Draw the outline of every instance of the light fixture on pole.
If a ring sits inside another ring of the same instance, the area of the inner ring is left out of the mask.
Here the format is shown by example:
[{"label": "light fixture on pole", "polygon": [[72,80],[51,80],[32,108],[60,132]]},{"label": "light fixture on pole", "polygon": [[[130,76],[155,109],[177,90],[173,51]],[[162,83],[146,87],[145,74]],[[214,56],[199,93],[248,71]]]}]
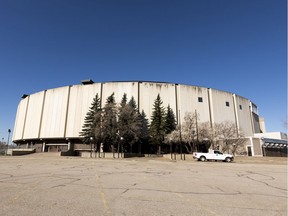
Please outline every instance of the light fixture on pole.
[{"label": "light fixture on pole", "polygon": [[124,139],[121,135],[120,139],[121,143],[121,159],[123,156],[123,141]]},{"label": "light fixture on pole", "polygon": [[8,133],[7,144],[7,148],[6,155],[8,153],[9,145],[9,141],[11,130],[12,129],[8,129]]},{"label": "light fixture on pole", "polygon": [[90,158],[92,158],[92,147],[93,137],[91,135],[90,140]]},{"label": "light fixture on pole", "polygon": [[9,128],[8,130],[8,134],[7,145],[7,150],[9,146],[9,142],[11,130]]}]

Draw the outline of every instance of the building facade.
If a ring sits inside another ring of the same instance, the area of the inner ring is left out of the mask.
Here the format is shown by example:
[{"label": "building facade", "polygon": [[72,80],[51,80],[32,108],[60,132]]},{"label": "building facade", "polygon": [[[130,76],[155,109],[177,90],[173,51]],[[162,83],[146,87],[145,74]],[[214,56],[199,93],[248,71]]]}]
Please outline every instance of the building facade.
[{"label": "building facade", "polygon": [[96,94],[101,98],[102,107],[104,107],[107,97],[114,93],[115,97],[116,103],[120,103],[124,93],[126,93],[128,100],[133,96],[141,113],[142,109],[146,114],[149,120],[151,116],[154,102],[159,93],[165,107],[170,106],[175,113],[177,122],[184,120],[185,113],[190,112],[199,114],[199,122],[210,122],[211,125],[227,121],[233,122],[236,126],[239,132],[241,131],[244,136],[249,137],[256,133],[261,133],[257,106],[248,99],[235,94],[219,90],[209,88],[180,84],[160,82],[129,81],[125,82],[109,82],[95,83],[90,80],[88,81],[83,81],[82,84],[67,86],[45,90],[29,95],[23,95],[18,107],[15,123],[13,137],[13,142],[20,146],[34,147],[38,151],[56,151],[69,150],[73,144],[73,149],[80,150],[86,147],[82,143],[79,134],[82,128],[86,114]]}]

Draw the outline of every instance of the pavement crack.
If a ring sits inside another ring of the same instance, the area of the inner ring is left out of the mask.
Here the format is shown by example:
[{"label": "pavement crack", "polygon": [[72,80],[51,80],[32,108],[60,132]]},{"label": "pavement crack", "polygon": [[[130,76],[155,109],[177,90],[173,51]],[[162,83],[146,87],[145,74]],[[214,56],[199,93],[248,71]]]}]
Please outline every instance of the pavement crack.
[{"label": "pavement crack", "polygon": [[[267,175],[260,174],[255,172],[248,171],[248,174],[244,174],[240,175],[238,174],[239,177],[243,177],[244,176],[248,179],[253,181],[256,182],[266,185],[268,187],[284,191],[287,191],[287,189],[278,187],[270,184],[266,182],[263,180],[261,180],[257,179],[257,176],[264,178],[263,177],[267,178],[264,180],[275,181],[275,178],[271,176]],[[252,176],[254,175],[255,177]]]},{"label": "pavement crack", "polygon": [[124,194],[130,190],[130,188],[129,190],[128,188],[124,190],[121,194]]},{"label": "pavement crack", "polygon": [[199,192],[183,191],[179,191],[161,190],[157,189],[141,188],[117,188],[107,187],[103,189],[112,190],[125,190],[121,193],[123,194],[127,192],[128,190],[141,191],[149,191],[165,193],[181,194],[185,194],[202,195],[237,195],[241,194],[241,193],[237,191],[235,192],[227,192],[211,193]]}]

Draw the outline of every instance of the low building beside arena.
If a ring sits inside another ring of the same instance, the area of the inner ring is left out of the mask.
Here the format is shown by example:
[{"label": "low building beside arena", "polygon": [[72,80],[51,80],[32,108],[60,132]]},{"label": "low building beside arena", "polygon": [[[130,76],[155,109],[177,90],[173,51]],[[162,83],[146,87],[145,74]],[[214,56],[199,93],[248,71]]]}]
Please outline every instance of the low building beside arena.
[{"label": "low building beside arena", "polygon": [[[263,119],[259,117],[257,106],[253,102],[248,99],[236,94],[210,88],[163,82],[146,82],[142,81],[110,82],[95,83],[91,80],[86,80],[81,83],[83,84],[67,86],[45,90],[29,95],[23,95],[18,107],[13,136],[13,142],[20,147],[24,147],[35,148],[37,152],[66,151],[70,150],[77,151],[83,151],[87,150],[87,145],[83,144],[79,135],[83,125],[84,119],[94,97],[97,93],[101,100],[102,108],[105,104],[107,97],[114,93],[115,97],[116,103],[120,103],[124,93],[127,94],[127,98],[134,97],[140,112],[143,110],[149,119],[152,115],[153,103],[159,93],[165,107],[170,106],[175,113],[177,122],[182,121],[183,123],[185,113],[190,112],[195,112],[199,113],[199,122],[209,122],[211,125],[227,121],[234,123],[239,131],[247,138],[247,143],[245,146],[247,154],[253,156],[266,156],[265,149],[272,146],[263,143],[263,136],[258,136],[258,134],[264,134],[265,128]],[[287,140],[286,142],[286,156],[287,154]]]}]

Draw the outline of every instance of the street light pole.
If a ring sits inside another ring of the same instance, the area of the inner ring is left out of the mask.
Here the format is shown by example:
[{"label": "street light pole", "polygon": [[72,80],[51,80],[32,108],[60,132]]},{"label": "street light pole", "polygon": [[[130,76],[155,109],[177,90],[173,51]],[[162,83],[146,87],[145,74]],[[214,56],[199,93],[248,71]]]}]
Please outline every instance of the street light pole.
[{"label": "street light pole", "polygon": [[90,158],[92,158],[92,145],[93,137],[90,137]]},{"label": "street light pole", "polygon": [[8,133],[7,146],[7,150],[9,147],[9,140],[11,131],[12,130],[8,129]]},{"label": "street light pole", "polygon": [[173,159],[172,154],[172,140],[171,136],[169,140],[170,146],[171,161]]},{"label": "street light pole", "polygon": [[123,158],[123,141],[124,139],[121,135],[120,139],[121,149],[121,158]]},{"label": "street light pole", "polygon": [[233,156],[235,156],[236,148],[236,144],[234,142],[233,144]]},{"label": "street light pole", "polygon": [[7,144],[7,148],[6,155],[8,153],[9,145],[9,140],[11,131],[12,130],[8,129],[8,133]]},{"label": "street light pole", "polygon": [[4,142],[4,138],[2,136],[1,149],[3,148],[5,150]]}]

